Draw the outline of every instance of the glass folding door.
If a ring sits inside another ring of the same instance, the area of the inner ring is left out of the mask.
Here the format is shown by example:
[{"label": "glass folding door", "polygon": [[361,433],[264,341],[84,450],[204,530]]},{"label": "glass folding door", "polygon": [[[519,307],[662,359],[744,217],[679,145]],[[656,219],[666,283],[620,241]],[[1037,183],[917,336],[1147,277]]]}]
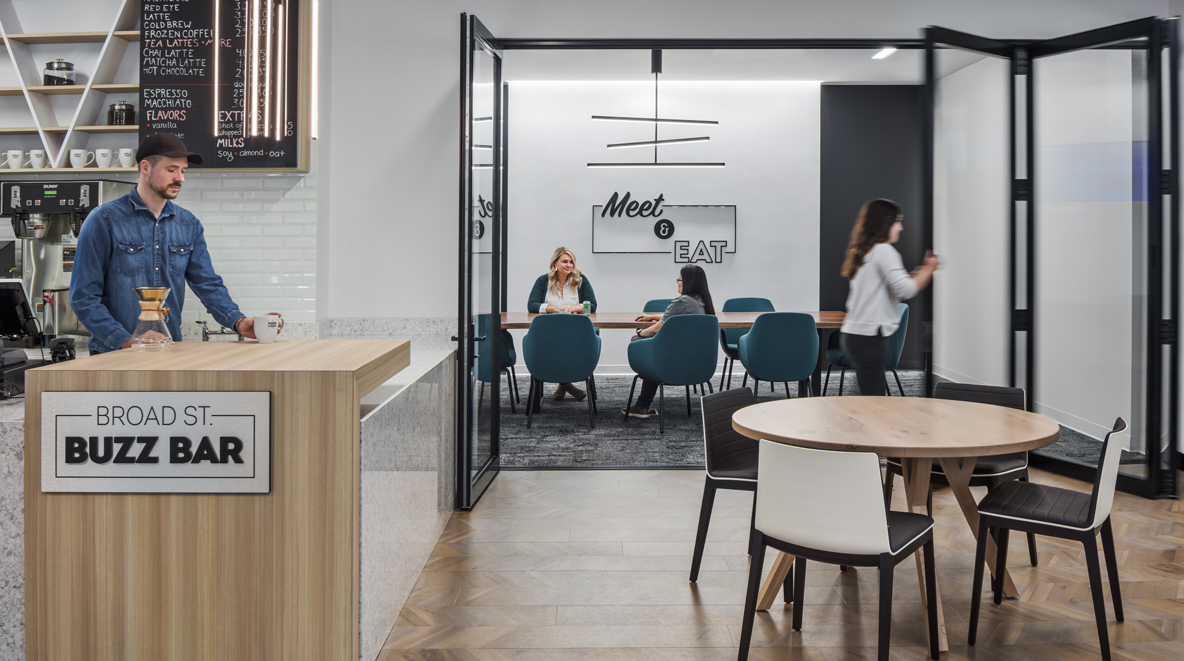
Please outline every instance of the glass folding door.
[{"label": "glass folding door", "polygon": [[1033,454],[1033,463],[1092,480],[1105,433],[1120,415],[1131,425],[1118,480],[1120,489],[1149,496],[1175,495],[1177,380],[1175,341],[1178,273],[1176,179],[1176,20],[1146,19],[1043,42],[996,41],[934,27],[926,31],[930,127],[930,221],[944,273],[935,281],[932,372],[939,379],[1024,387],[1030,409],[1062,424],[1058,442]]},{"label": "glass folding door", "polygon": [[475,17],[461,14],[461,144],[460,163],[459,282],[458,369],[456,382],[457,506],[461,509],[471,509],[499,470],[498,435],[502,388],[500,364],[500,311],[504,190],[501,180],[504,176],[501,65],[501,53],[494,39]]},{"label": "glass folding door", "polygon": [[1177,283],[1173,280],[1175,229],[1172,189],[1175,129],[1171,69],[1175,21],[1147,19],[1032,45],[1033,111],[1034,297],[1030,310],[1036,326],[1034,410],[1062,423],[1061,439],[1040,454],[1077,466],[1096,467],[1101,440],[1119,415],[1128,421],[1130,429],[1120,465],[1120,484],[1127,490],[1149,496],[1175,495],[1174,459],[1175,376],[1172,334]]},{"label": "glass folding door", "polygon": [[928,244],[942,260],[941,275],[932,288],[932,373],[939,378],[961,382],[1008,385],[1014,378],[1010,370],[1013,348],[1009,331],[1012,303],[1010,238],[1016,210],[1009,193],[1016,150],[1010,138],[1014,131],[1013,96],[1013,47],[1005,43],[940,28],[929,28],[926,36],[932,133],[931,170],[932,239]]}]

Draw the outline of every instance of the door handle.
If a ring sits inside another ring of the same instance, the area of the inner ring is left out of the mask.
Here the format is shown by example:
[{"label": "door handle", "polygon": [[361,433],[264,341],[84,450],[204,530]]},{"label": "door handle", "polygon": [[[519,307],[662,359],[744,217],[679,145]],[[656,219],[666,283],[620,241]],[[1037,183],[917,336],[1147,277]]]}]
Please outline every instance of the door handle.
[{"label": "door handle", "polygon": [[474,340],[476,342],[482,342],[486,340],[488,336],[478,336],[480,337],[475,337]]}]

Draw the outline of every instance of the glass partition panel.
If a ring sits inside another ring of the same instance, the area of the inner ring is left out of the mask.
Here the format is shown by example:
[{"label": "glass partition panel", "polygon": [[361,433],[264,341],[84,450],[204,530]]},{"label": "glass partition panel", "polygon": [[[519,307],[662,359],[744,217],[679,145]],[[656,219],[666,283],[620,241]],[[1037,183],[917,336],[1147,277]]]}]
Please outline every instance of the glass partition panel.
[{"label": "glass partition panel", "polygon": [[1148,60],[1144,42],[1126,43],[1132,48],[1083,49],[1034,60],[1035,132],[1035,299],[1031,305],[1036,330],[1034,410],[1061,423],[1061,438],[1041,453],[1096,466],[1104,436],[1119,415],[1128,421],[1130,430],[1122,461],[1123,472],[1144,474],[1147,442],[1146,403],[1148,254]]},{"label": "glass partition panel", "polygon": [[951,48],[935,50],[934,163],[934,249],[941,260],[941,271],[934,284],[933,371],[936,378],[966,383],[1009,385],[1010,298],[1009,256],[1010,218],[1010,109],[1011,61],[1001,57]]}]

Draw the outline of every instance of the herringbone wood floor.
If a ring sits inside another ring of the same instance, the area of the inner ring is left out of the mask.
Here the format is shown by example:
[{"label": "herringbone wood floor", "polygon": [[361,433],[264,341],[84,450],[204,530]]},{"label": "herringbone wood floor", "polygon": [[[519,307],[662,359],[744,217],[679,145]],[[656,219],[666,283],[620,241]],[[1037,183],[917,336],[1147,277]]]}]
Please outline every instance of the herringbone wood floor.
[{"label": "herringbone wood floor", "polygon": [[[380,661],[412,660],[549,661],[683,660],[713,661],[735,659],[745,590],[751,493],[719,492],[698,585],[687,582],[703,479],[701,471],[558,471],[554,472],[502,472],[473,512],[454,514],[385,645]],[[995,607],[985,589],[977,647],[966,646],[975,540],[948,489],[935,494],[937,565],[951,647],[942,659],[988,661],[1100,659],[1083,551],[1069,542],[1038,537],[1040,567],[1029,566],[1026,542],[1016,533],[1008,563],[1022,596]],[[1179,501],[1150,501],[1118,494],[1113,514],[1126,622],[1109,624],[1114,659],[1184,659],[1184,507]],[[874,659],[876,655],[877,571],[869,569],[840,573],[837,567],[813,563],[808,570],[803,631],[791,630],[791,607],[779,603],[757,617],[751,658],[761,661]],[[927,657],[916,571],[908,561],[895,574],[892,659],[919,661]],[[1032,480],[1086,491],[1089,485],[1035,471]],[[904,509],[899,479],[893,507]]]}]

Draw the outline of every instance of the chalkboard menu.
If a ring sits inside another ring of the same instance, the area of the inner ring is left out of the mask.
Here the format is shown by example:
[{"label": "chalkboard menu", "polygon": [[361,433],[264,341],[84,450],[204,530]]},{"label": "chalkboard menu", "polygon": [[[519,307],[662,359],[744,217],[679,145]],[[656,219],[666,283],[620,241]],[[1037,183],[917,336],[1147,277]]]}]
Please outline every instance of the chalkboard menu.
[{"label": "chalkboard menu", "polygon": [[299,0],[141,0],[140,138],[163,132],[178,134],[190,150],[203,156],[202,168],[295,168],[299,166],[298,95],[300,41]]}]

